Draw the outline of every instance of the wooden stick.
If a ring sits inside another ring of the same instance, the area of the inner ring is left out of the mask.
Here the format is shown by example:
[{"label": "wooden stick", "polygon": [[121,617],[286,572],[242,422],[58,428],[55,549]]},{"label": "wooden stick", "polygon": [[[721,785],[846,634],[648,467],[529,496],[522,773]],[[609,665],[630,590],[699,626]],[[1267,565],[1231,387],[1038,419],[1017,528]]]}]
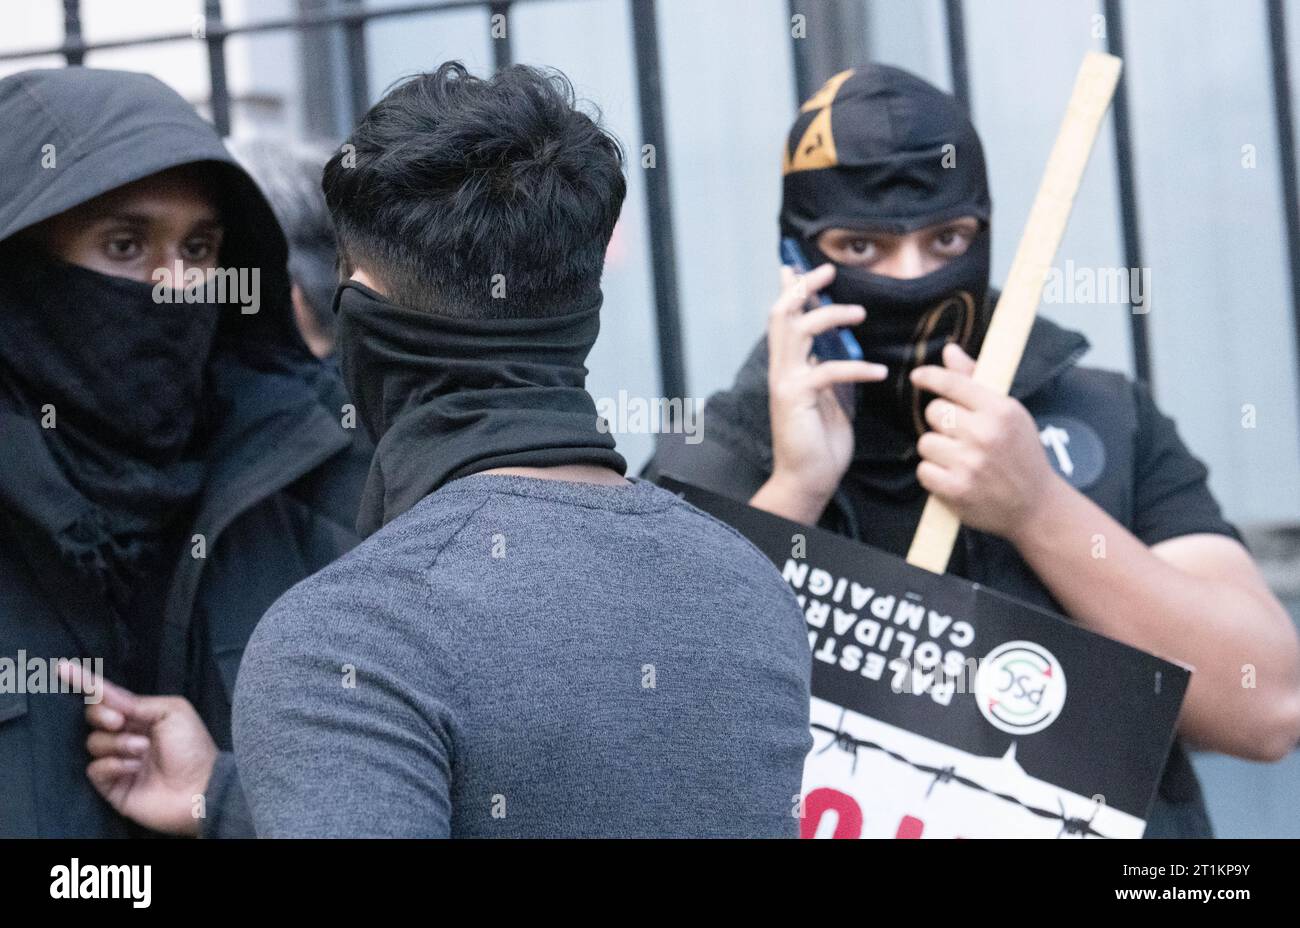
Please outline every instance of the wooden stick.
[{"label": "wooden stick", "polygon": [[[1120,58],[1092,51],[1085,56],[1077,75],[1075,85],[999,301],[985,336],[973,376],[975,381],[1004,395],[1008,392],[1024,350],[1037,311],[1045,281],[1061,241],[1092,148],[1115,89],[1121,68]],[[946,570],[959,528],[958,516],[933,495],[927,501],[907,556],[907,562],[939,574]]]}]

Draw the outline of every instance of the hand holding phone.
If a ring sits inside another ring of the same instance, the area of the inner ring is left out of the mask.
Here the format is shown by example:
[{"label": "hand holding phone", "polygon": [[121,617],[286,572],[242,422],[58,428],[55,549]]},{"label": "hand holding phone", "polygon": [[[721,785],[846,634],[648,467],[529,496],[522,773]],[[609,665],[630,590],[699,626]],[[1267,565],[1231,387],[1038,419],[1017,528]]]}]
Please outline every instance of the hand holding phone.
[{"label": "hand holding phone", "polygon": [[[846,328],[838,327],[822,333],[814,337],[813,353],[821,360],[862,360],[864,356],[860,345],[850,330]],[[801,248],[795,239],[785,236],[781,241],[780,247],[782,261],[800,276],[807,274],[810,269]],[[818,305],[829,305],[833,301],[824,294],[817,294]]]},{"label": "hand holding phone", "polygon": [[[843,478],[852,458],[855,440],[852,418],[856,407],[854,386],[858,383],[879,382],[889,374],[886,366],[852,358],[823,358],[814,351],[814,337],[863,323],[863,307],[834,304],[809,307],[809,293],[828,287],[834,278],[834,267],[828,264],[814,268],[798,280],[792,267],[782,267],[782,291],[770,310],[767,331],[769,405],[773,467],[768,481],[751,500],[752,505],[800,522],[815,523]],[[835,338],[827,355],[846,350],[843,342]]]},{"label": "hand holding phone", "polygon": [[[812,353],[821,361],[862,360],[864,356],[858,341],[848,328],[836,327],[814,336]],[[780,244],[781,260],[799,276],[806,275],[810,269],[802,249],[797,241],[790,237],[782,237]],[[834,388],[835,394],[845,412],[851,419],[856,407],[856,392],[853,383],[837,383]],[[822,292],[815,297],[819,306],[831,305],[832,300]]]}]

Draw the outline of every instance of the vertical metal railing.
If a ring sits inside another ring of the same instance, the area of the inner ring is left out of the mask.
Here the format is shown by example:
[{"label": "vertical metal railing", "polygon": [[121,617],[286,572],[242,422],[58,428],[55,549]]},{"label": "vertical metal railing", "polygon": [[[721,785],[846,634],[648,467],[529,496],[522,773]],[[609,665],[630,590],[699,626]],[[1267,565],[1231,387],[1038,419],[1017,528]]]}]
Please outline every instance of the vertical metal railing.
[{"label": "vertical metal railing", "polygon": [[225,36],[221,0],[204,0],[204,36],[207,47],[210,82],[210,104],[212,120],[218,132],[223,136],[229,135],[231,126],[230,117],[230,104],[225,55]]},{"label": "vertical metal railing", "polygon": [[[1131,269],[1143,267],[1138,205],[1136,189],[1136,169],[1133,151],[1133,139],[1129,121],[1128,80],[1130,69],[1126,67],[1121,74],[1112,105],[1116,167],[1121,219],[1122,244],[1126,266]],[[1146,314],[1134,312],[1130,303],[1129,321],[1130,341],[1135,378],[1149,385],[1154,390],[1150,337]],[[1102,0],[1108,53],[1125,60],[1122,11],[1119,0]]]},{"label": "vertical metal railing", "polygon": [[962,0],[945,0],[945,16],[950,69],[953,94],[965,107],[968,112],[972,112],[971,92],[965,32],[965,24],[963,4]]},{"label": "vertical metal railing", "polygon": [[67,65],[72,66],[82,65],[84,61],[84,53],[80,47],[82,43],[82,32],[80,15],[81,11],[81,0],[63,0],[64,25],[65,59]]},{"label": "vertical metal railing", "polygon": [[[343,28],[346,63],[348,78],[347,98],[349,106],[349,127],[355,127],[370,106],[370,97],[368,67],[368,58],[365,39],[365,20],[357,19],[345,23]],[[363,7],[366,0],[343,0],[344,6]]]},{"label": "vertical metal railing", "polygon": [[806,37],[795,36],[792,26],[794,19],[800,12],[801,0],[787,0],[787,29],[791,35],[792,63],[792,74],[794,85],[796,106],[800,105],[815,92],[812,62]]},{"label": "vertical metal railing", "polygon": [[1294,119],[1285,15],[1283,0],[1266,0],[1267,30],[1273,81],[1273,102],[1279,154],[1278,163],[1281,174],[1282,206],[1285,226],[1297,363],[1297,384],[1300,388],[1300,180],[1297,176],[1297,161],[1294,132]]},{"label": "vertical metal railing", "polygon": [[[656,0],[629,0],[638,86],[642,143],[654,146],[654,167],[643,172],[646,190],[647,221],[650,239],[661,386],[666,397],[686,397],[686,385],[683,344],[679,314],[674,230],[660,62]],[[640,156],[640,152],[632,152],[634,160]]]},{"label": "vertical metal railing", "polygon": [[[500,71],[510,66],[513,62],[512,29],[510,22],[511,3],[507,0],[498,0],[489,4],[489,23],[495,71]],[[499,36],[491,32],[493,19],[499,16],[504,27],[503,33]]]},{"label": "vertical metal railing", "polygon": [[787,26],[792,42],[792,64],[796,102],[801,105],[835,74],[867,63],[868,14],[865,0],[845,0],[841,2],[825,2],[821,0],[787,0]]}]

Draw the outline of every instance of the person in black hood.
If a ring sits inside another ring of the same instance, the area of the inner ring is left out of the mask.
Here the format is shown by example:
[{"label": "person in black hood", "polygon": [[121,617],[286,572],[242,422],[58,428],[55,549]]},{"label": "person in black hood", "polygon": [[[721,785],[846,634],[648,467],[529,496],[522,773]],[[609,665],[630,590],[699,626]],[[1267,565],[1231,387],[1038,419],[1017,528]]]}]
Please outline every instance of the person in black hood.
[{"label": "person in black hood", "polygon": [[[981,141],[961,107],[948,95],[896,67],[874,65],[839,73],[803,105],[784,149],[781,231],[801,248],[813,269],[799,280],[785,268],[783,292],[771,311],[767,336],[754,350],[731,388],[709,398],[701,443],[665,435],[646,474],[675,476],[802,523],[814,523],[900,555],[905,555],[928,493],[947,501],[963,522],[949,571],[1071,617],[1094,631],[1196,667],[1180,724],[1181,737],[1206,748],[1252,759],[1276,760],[1300,739],[1300,646],[1293,626],[1207,489],[1207,469],[1187,450],[1145,386],[1117,374],[1075,366],[1089,346],[1083,336],[1037,318],[1009,397],[993,395],[970,378],[996,300],[988,282],[990,204]],[[1211,830],[1196,776],[1180,743],[1174,744],[1147,829],[1147,836],[1210,836]],[[846,326],[862,348],[863,359],[819,361],[810,356],[814,335]],[[833,389],[848,383],[857,399],[843,409]],[[1242,687],[1245,664],[1257,671],[1257,688]],[[830,296],[831,305],[808,308],[817,290]]]},{"label": "person in black hood", "polygon": [[[76,67],[23,72],[0,80],[0,124],[23,129],[5,134],[0,194],[0,648],[14,666],[72,656],[102,660],[102,675],[127,687],[83,699],[30,686],[0,692],[0,836],[124,836],[150,830],[213,834],[248,830],[230,749],[229,708],[241,652],[258,618],[283,591],[357,543],[353,522],[366,462],[346,424],[345,394],[306,349],[291,319],[285,240],[266,201],[208,124],[174,91],[147,75]],[[159,723],[198,732],[180,751],[162,751],[155,727]]]}]

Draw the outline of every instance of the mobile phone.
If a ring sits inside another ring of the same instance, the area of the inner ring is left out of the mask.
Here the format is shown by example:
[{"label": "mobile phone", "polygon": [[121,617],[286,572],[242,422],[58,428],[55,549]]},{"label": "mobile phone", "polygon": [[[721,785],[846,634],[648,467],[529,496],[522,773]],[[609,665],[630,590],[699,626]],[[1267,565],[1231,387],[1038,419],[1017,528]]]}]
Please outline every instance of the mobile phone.
[{"label": "mobile phone", "polygon": [[[843,327],[836,327],[814,337],[812,354],[821,360],[863,360],[864,355],[860,345],[851,331]],[[796,274],[803,275],[809,272],[808,262],[798,242],[790,237],[782,237],[780,244],[780,254],[783,263],[791,268]],[[834,385],[834,392],[844,412],[852,419],[856,408],[856,389],[853,383],[839,383]],[[833,302],[827,295],[819,293],[816,298],[819,305],[828,305]]]},{"label": "mobile phone", "polygon": [[[864,356],[858,341],[848,328],[838,327],[815,336],[813,340],[813,352],[820,360],[862,360]],[[790,237],[782,237],[780,245],[780,252],[783,263],[791,268],[796,274],[803,275],[808,273],[810,269],[802,250],[797,241]],[[818,305],[828,305],[834,301],[824,294],[817,294]]]}]

